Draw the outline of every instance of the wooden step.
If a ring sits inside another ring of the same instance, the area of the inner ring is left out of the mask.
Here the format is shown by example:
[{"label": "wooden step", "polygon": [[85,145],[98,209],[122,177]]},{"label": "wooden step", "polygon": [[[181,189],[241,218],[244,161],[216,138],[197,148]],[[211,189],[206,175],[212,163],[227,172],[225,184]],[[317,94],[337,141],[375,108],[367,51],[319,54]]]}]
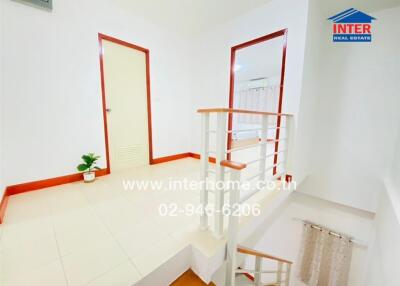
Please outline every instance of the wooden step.
[{"label": "wooden step", "polygon": [[215,286],[215,284],[211,282],[210,284],[207,284],[202,281],[190,268],[189,270],[188,270],[184,273],[176,280],[171,284],[169,285],[174,286]]},{"label": "wooden step", "polygon": [[235,281],[235,285],[238,286],[252,286],[252,285],[254,286],[254,282],[244,275],[242,274],[238,275],[237,274]]}]

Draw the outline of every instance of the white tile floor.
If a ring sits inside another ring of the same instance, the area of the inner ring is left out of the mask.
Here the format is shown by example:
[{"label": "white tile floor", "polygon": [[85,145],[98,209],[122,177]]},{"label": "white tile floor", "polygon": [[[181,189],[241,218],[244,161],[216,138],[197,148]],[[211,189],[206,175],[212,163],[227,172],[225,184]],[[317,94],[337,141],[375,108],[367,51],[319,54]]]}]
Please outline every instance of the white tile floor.
[{"label": "white tile floor", "polygon": [[[4,224],[0,228],[0,286],[24,285],[57,286],[67,285],[72,286],[90,285],[125,286],[132,285],[188,244],[190,240],[195,240],[199,237],[184,230],[188,229],[196,229],[199,219],[195,216],[160,217],[158,211],[159,203],[177,202],[181,204],[193,203],[198,205],[199,199],[198,191],[133,191],[123,190],[122,179],[138,179],[181,177],[194,178],[198,177],[199,161],[191,158],[178,161],[126,171],[99,178],[95,183],[87,184],[79,182],[27,193],[10,197]],[[207,237],[211,244],[219,243],[211,238]]]}]

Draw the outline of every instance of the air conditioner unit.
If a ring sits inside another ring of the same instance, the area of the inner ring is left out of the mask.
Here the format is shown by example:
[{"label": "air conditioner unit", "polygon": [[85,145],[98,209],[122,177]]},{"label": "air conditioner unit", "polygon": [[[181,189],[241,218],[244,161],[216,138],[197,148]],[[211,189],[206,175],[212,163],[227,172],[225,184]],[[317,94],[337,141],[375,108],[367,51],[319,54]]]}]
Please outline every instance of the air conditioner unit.
[{"label": "air conditioner unit", "polygon": [[14,0],[14,1],[30,5],[31,6],[33,6],[43,8],[50,10],[52,10],[53,6],[53,0]]}]

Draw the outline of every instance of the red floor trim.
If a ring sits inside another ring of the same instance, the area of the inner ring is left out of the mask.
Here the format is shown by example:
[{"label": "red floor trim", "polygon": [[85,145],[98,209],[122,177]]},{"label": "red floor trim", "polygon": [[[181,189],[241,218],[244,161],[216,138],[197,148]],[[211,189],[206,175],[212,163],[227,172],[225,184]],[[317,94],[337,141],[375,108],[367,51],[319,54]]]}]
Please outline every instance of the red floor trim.
[{"label": "red floor trim", "polygon": [[[20,184],[8,186],[6,190],[7,190],[7,196],[14,195],[27,192],[41,189],[55,186],[83,180],[83,176],[81,172],[76,174],[74,174],[47,179]],[[96,176],[103,176],[107,174],[107,169],[102,169],[96,172]]]},{"label": "red floor trim", "polygon": [[[250,275],[252,274],[247,273],[243,273],[249,280],[254,281],[254,276]],[[240,267],[238,267],[238,269],[243,269]]]},{"label": "red floor trim", "polygon": [[[80,181],[84,179],[82,173],[78,173],[74,174],[36,181],[25,183],[13,185],[7,187],[0,202],[0,225],[4,220],[5,214],[9,196],[42,189],[55,186]],[[185,158],[191,158],[200,159],[200,155],[195,153],[188,152],[164,157],[157,158],[152,160],[151,164],[158,164]],[[107,175],[108,173],[107,169],[102,169],[96,172],[96,177]],[[209,159],[210,163],[215,163],[215,158],[211,157]]]},{"label": "red floor trim", "polygon": [[[187,153],[183,153],[159,158],[153,159],[151,164],[157,164],[171,161],[181,159],[191,157],[189,158],[200,159],[200,154],[189,152]],[[211,163],[215,163],[216,161],[217,160],[213,157],[209,157],[209,162]]]},{"label": "red floor trim", "polygon": [[[196,159],[200,159],[200,154],[194,153],[189,153],[189,157],[195,158]],[[209,162],[212,163],[216,163],[216,158],[212,157],[209,157]]]},{"label": "red floor trim", "polygon": [[0,203],[0,224],[3,223],[6,209],[8,202],[7,188],[4,192],[2,199]]},{"label": "red floor trim", "polygon": [[248,273],[244,273],[244,274],[249,280],[254,281],[254,277]]},{"label": "red floor trim", "polygon": [[179,154],[173,155],[157,158],[151,160],[151,165],[156,164],[164,163],[167,162],[181,159],[190,157],[190,153],[183,153]]},{"label": "red floor trim", "polygon": [[[76,174],[73,174],[54,178],[48,179],[19,184],[13,185],[6,187],[4,194],[0,203],[0,224],[4,222],[5,213],[8,202],[9,196],[42,189],[55,186],[74,182],[83,180],[83,176],[81,172]],[[103,169],[96,171],[96,177],[107,175],[108,173],[107,169]]]}]

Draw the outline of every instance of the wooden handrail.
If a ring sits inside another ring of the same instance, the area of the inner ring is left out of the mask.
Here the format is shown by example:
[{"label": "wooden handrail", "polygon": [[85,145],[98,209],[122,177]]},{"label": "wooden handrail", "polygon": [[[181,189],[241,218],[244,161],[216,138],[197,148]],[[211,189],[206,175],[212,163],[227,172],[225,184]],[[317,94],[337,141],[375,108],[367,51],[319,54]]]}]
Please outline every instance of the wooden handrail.
[{"label": "wooden handrail", "polygon": [[209,108],[207,109],[198,109],[197,112],[200,113],[243,113],[247,114],[264,115],[269,115],[280,116],[290,117],[294,116],[291,114],[279,113],[267,112],[248,110],[241,109],[223,108]]},{"label": "wooden handrail", "polygon": [[224,160],[220,162],[220,165],[226,167],[236,170],[241,170],[245,168],[246,168],[247,165],[243,163],[236,162],[228,160]]},{"label": "wooden handrail", "polygon": [[237,249],[238,252],[241,253],[255,256],[269,259],[289,264],[293,264],[293,262],[280,258],[264,253],[246,247],[240,246],[238,246]]}]

